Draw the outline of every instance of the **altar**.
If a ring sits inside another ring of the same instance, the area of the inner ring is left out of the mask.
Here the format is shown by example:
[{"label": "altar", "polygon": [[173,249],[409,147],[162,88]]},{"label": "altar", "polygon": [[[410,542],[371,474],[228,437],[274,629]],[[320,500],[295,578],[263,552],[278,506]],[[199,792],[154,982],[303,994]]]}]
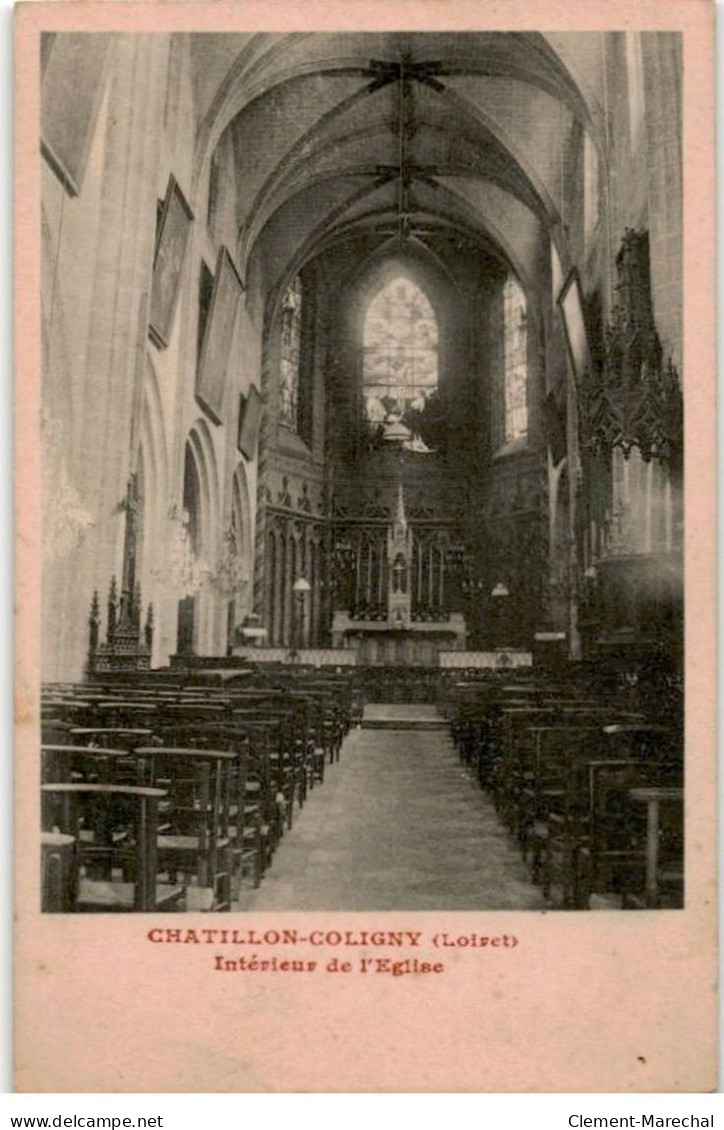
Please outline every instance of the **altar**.
[{"label": "altar", "polygon": [[467,636],[463,613],[451,613],[443,618],[413,612],[412,606],[410,569],[413,555],[412,533],[407,523],[403,487],[400,483],[394,521],[387,534],[385,573],[387,579],[386,610],[367,617],[356,616],[348,610],[335,610],[332,623],[332,643],[334,648],[355,649],[360,664],[386,666],[438,666],[439,651],[465,651]]},{"label": "altar", "polygon": [[337,612],[334,616],[332,630],[333,647],[356,650],[358,663],[368,665],[408,666],[439,666],[439,651],[464,651],[466,646],[466,631],[464,617],[460,614],[451,614],[448,620],[421,622],[411,621],[404,625],[397,625],[388,621],[355,620],[345,613]]}]

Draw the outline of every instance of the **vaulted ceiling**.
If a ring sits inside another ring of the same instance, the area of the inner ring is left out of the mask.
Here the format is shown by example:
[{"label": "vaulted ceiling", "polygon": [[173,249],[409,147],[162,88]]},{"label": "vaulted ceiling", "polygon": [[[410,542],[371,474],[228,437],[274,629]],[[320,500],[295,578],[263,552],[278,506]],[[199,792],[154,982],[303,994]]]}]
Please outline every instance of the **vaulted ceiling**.
[{"label": "vaulted ceiling", "polygon": [[358,233],[386,240],[394,233],[426,243],[465,235],[499,251],[524,279],[533,273],[542,235],[561,238],[561,199],[571,139],[576,130],[587,129],[603,153],[601,39],[593,34],[540,35],[527,33],[299,34],[288,35],[192,36],[191,53],[198,124],[198,172],[222,137],[232,140],[237,186],[238,255],[244,273],[256,267],[270,284],[336,239],[348,239]]}]

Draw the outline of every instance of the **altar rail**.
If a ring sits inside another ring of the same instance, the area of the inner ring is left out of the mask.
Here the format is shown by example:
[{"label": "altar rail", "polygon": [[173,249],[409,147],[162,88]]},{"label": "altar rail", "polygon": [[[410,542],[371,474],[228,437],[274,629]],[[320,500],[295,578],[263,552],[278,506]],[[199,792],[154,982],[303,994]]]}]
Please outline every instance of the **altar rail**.
[{"label": "altar rail", "polygon": [[305,648],[294,650],[282,647],[263,647],[250,646],[234,648],[234,658],[261,664],[268,663],[320,667],[357,666],[357,654],[354,650],[342,648]]},{"label": "altar rail", "polygon": [[488,652],[478,651],[463,651],[453,650],[447,651],[439,650],[438,655],[439,664],[441,668],[453,669],[507,669],[531,667],[533,663],[532,653],[528,651],[509,649],[502,649]]}]

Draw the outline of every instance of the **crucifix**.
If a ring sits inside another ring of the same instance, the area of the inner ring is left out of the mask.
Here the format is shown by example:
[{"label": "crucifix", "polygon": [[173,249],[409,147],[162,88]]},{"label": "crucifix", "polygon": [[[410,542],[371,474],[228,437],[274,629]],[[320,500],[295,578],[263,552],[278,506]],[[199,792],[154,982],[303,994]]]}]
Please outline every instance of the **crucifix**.
[{"label": "crucifix", "polygon": [[134,602],[136,591],[137,544],[138,538],[141,503],[138,492],[137,473],[132,473],[129,477],[124,507],[125,513],[125,529],[121,594],[120,621],[125,626],[133,619],[135,611]]}]

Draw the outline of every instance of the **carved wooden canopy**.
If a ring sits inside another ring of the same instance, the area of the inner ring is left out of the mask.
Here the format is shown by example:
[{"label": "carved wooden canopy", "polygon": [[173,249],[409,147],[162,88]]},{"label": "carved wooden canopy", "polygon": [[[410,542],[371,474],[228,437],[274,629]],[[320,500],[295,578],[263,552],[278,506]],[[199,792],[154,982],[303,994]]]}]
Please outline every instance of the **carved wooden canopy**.
[{"label": "carved wooden canopy", "polygon": [[602,361],[590,375],[586,392],[586,427],[589,449],[609,455],[614,447],[620,447],[627,456],[633,447],[637,447],[646,462],[654,457],[671,462],[680,458],[683,441],[683,400],[677,371],[670,358],[664,361],[662,346],[655,328],[651,296],[648,233],[628,230],[625,234],[617,260],[619,301],[612,322],[605,335]]}]

